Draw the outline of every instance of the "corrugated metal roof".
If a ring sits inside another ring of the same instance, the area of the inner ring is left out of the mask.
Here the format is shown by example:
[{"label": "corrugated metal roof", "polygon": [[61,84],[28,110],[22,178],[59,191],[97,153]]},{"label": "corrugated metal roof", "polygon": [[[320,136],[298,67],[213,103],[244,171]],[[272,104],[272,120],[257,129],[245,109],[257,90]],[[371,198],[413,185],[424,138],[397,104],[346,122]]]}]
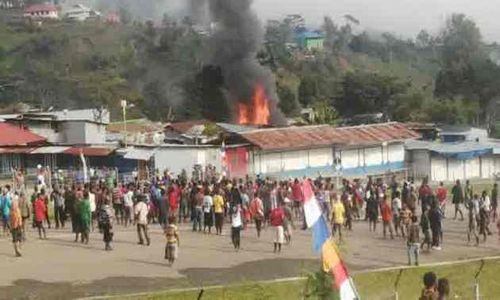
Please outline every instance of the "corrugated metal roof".
[{"label": "corrugated metal roof", "polygon": [[131,148],[127,148],[125,149],[121,149],[117,150],[118,152],[123,153],[123,157],[126,159],[137,160],[145,161],[149,161],[154,154],[155,153],[155,149],[145,149]]},{"label": "corrugated metal roof", "polygon": [[55,154],[62,153],[72,147],[62,146],[48,146],[46,147],[41,147],[34,150],[29,153],[34,154]]},{"label": "corrugated metal roof", "polygon": [[188,121],[172,123],[166,125],[165,128],[170,128],[177,132],[182,134],[186,133],[192,128],[195,126],[200,126],[200,125],[204,126],[211,122],[204,120],[194,120],[192,121]]},{"label": "corrugated metal roof", "polygon": [[239,134],[244,138],[254,145],[264,150],[298,149],[315,148],[333,145],[362,145],[379,144],[385,142],[394,142],[421,137],[418,133],[409,129],[402,123],[393,122],[388,123],[336,128],[327,125],[317,126],[295,127],[257,130]]},{"label": "corrugated metal roof", "polygon": [[487,150],[491,150],[495,152],[495,148],[496,149],[500,150],[500,143],[488,142],[482,142],[468,141],[452,143],[445,143],[429,141],[421,141],[416,140],[412,141],[408,141],[404,144],[407,150],[426,150],[442,154],[462,153],[469,152]]},{"label": "corrugated metal roof", "polygon": [[45,142],[46,138],[35,134],[28,130],[22,129],[10,124],[6,123],[0,123],[0,146],[25,146],[30,145],[41,144]]},{"label": "corrugated metal roof", "polygon": [[0,154],[25,154],[30,153],[37,148],[31,147],[0,147]]},{"label": "corrugated metal roof", "polygon": [[238,125],[226,123],[217,123],[215,124],[223,130],[229,133],[240,133],[252,131],[256,129],[255,127],[242,125]]}]

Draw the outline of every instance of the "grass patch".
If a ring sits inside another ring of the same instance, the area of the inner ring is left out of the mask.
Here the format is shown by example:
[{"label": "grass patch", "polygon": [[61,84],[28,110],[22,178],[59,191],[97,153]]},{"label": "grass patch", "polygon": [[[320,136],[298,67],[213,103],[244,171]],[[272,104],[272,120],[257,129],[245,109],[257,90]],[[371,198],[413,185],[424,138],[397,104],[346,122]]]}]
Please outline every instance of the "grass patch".
[{"label": "grass patch", "polygon": [[[473,299],[474,277],[480,266],[481,262],[477,261],[443,266],[404,269],[400,281],[398,290],[400,299],[417,299],[420,295],[422,287],[422,277],[425,272],[433,271],[441,278],[448,278],[451,285],[451,299]],[[306,280],[299,280],[290,282],[268,283],[246,283],[219,288],[208,289],[204,291],[202,300],[220,299],[337,299],[336,295],[323,297],[311,293],[310,285],[317,285]],[[389,271],[361,273],[354,276],[354,281],[362,299],[378,300],[387,299],[394,299],[394,283],[400,270]],[[500,268],[500,260],[487,260],[479,279],[481,294],[481,299],[497,299],[500,292],[500,284],[497,273]],[[124,298],[130,300],[135,299],[146,300],[197,299],[199,291],[187,291],[185,292],[155,293],[148,295]]]}]

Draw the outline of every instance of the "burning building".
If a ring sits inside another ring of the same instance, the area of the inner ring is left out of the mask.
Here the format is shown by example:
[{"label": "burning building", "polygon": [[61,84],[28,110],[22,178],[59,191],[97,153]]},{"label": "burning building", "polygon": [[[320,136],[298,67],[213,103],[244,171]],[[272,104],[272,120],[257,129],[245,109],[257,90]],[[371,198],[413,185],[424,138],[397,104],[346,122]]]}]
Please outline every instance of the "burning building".
[{"label": "burning building", "polygon": [[[280,125],[284,123],[284,118],[277,105],[278,99],[276,92],[275,82],[272,72],[259,64],[256,55],[263,42],[263,29],[259,20],[251,7],[253,0],[191,0],[197,2],[199,7],[207,7],[208,13],[213,24],[213,32],[209,39],[206,64],[220,68],[223,79],[223,91],[229,107],[232,111],[236,123],[248,125]],[[208,5],[203,5],[203,1],[208,1]]]}]

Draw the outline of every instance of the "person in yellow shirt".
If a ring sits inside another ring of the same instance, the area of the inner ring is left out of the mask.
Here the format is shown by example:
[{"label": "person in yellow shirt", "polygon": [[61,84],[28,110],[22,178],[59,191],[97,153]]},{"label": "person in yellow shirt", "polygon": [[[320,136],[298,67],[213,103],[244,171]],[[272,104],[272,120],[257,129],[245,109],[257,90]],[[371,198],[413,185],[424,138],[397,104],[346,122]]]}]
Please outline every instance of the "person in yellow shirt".
[{"label": "person in yellow shirt", "polygon": [[332,214],[331,218],[332,226],[332,234],[334,238],[337,231],[339,235],[339,242],[343,241],[342,240],[342,227],[345,221],[345,208],[343,204],[338,197],[334,199],[334,200],[332,208]]},{"label": "person in yellow shirt", "polygon": [[215,193],[213,198],[213,202],[215,217],[215,222],[216,232],[217,236],[222,234],[222,230],[224,219],[224,208],[225,202],[218,188]]}]

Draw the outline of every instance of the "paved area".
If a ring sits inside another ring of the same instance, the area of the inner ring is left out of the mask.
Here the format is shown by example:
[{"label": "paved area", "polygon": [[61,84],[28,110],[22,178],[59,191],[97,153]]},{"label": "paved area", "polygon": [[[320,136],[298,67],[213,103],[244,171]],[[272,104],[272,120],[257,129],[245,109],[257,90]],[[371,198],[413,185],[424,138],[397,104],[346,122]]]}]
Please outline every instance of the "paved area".
[{"label": "paved area", "polygon": [[[115,232],[114,252],[103,251],[102,236],[96,232],[92,233],[89,245],[74,243],[72,234],[67,230],[48,230],[48,240],[38,240],[34,230],[30,229],[27,242],[23,248],[23,257],[15,258],[9,238],[0,237],[0,299],[69,299],[87,296],[162,290],[174,287],[197,286],[232,283],[250,280],[265,280],[302,275],[319,268],[319,257],[312,251],[310,231],[295,231],[292,244],[284,247],[281,254],[274,254],[272,242],[274,230],[270,229],[265,231],[259,240],[253,227],[242,233],[242,249],[238,252],[234,251],[228,235],[230,229],[227,224],[223,236],[208,235],[191,232],[188,225],[181,226],[181,244],[179,260],[170,268],[163,259],[164,238],[158,226],[151,225],[152,246],[148,247],[137,245],[135,229],[118,226]],[[385,267],[404,265],[406,261],[405,242],[400,238],[383,240],[380,226],[377,233],[368,233],[368,223],[356,222],[353,231],[346,234],[345,242],[341,247],[349,268],[353,272]],[[500,244],[496,233],[478,247],[468,245],[466,239],[466,222],[446,219],[444,223],[445,231],[443,250],[422,254],[421,263],[430,263],[497,255],[500,253]]]}]

